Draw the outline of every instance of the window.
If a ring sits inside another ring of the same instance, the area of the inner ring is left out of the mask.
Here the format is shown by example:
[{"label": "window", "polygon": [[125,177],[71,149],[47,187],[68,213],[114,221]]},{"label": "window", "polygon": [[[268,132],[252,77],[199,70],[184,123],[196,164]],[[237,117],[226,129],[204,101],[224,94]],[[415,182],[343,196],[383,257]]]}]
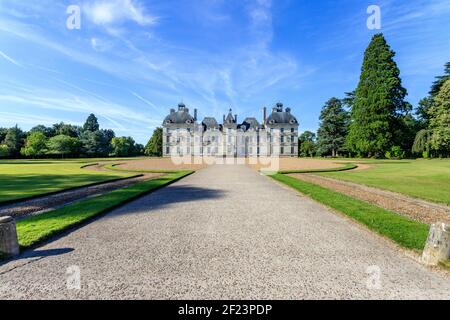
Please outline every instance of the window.
[{"label": "window", "polygon": [[284,143],[284,136],[281,136],[281,143]]},{"label": "window", "polygon": [[294,155],[294,151],[295,153],[294,148],[292,145],[291,150],[291,154]]},{"label": "window", "polygon": [[285,130],[284,128],[281,128],[280,131],[282,134],[286,131]]},{"label": "window", "polygon": [[170,147],[166,147],[166,154],[170,154]]},{"label": "window", "polygon": [[280,152],[280,154],[284,154],[284,147],[281,147]]}]

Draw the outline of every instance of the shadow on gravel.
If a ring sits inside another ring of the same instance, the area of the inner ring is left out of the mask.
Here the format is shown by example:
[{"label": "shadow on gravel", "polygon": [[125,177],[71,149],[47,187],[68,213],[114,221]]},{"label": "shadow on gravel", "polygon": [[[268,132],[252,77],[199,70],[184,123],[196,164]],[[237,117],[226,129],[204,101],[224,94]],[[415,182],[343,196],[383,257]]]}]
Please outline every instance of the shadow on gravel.
[{"label": "shadow on gravel", "polygon": [[60,248],[58,249],[37,250],[26,251],[22,256],[21,254],[20,259],[35,258],[41,258],[53,256],[63,255],[74,251],[74,249],[72,248]]},{"label": "shadow on gravel", "polygon": [[170,186],[143,197],[133,202],[118,210],[116,214],[123,215],[131,213],[137,213],[142,210],[149,211],[163,208],[176,203],[185,203],[186,206],[197,206],[197,202],[201,201],[221,198],[224,196],[224,192],[220,190],[197,187],[186,185],[188,186]]},{"label": "shadow on gravel", "polygon": [[20,253],[20,255],[16,257],[10,258],[3,260],[0,259],[0,266],[2,266],[14,261],[18,261],[22,260],[38,258],[37,260],[31,260],[33,261],[37,261],[47,257],[63,255],[74,251],[76,249],[70,248],[61,248],[57,249],[37,250],[30,249]]}]

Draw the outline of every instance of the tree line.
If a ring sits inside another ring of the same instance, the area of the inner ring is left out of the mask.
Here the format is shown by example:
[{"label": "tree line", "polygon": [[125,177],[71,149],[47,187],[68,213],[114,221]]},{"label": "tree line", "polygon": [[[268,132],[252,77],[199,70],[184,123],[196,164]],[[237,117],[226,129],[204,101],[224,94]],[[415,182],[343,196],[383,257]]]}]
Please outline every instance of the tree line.
[{"label": "tree line", "polygon": [[136,143],[132,137],[116,137],[114,131],[109,129],[100,129],[97,117],[93,114],[90,114],[83,126],[77,126],[61,122],[49,127],[42,125],[37,125],[27,132],[23,131],[17,126],[10,128],[0,128],[0,158],[46,158],[55,157],[66,158],[89,157],[123,157],[140,156],[146,154],[151,156],[156,155],[150,142],[145,148],[142,144]]},{"label": "tree line", "polygon": [[428,97],[421,100],[415,110],[411,104],[405,100],[408,91],[402,86],[399,69],[394,59],[395,53],[390,47],[382,34],[377,34],[372,38],[371,42],[365,52],[359,82],[356,90],[345,94],[345,98],[341,99],[334,97],[327,101],[320,114],[320,124],[317,134],[309,131],[304,132],[299,138],[299,156],[307,157],[318,156],[338,156],[361,157],[390,158],[421,157],[425,158],[450,156],[450,62],[445,65],[444,75],[436,77],[431,87]]}]

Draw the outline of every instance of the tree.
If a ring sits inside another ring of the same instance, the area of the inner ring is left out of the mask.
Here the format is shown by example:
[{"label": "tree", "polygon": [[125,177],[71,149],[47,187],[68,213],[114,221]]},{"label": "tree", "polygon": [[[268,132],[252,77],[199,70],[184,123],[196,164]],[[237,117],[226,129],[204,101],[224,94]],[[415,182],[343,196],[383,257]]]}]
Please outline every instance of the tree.
[{"label": "tree", "polygon": [[94,132],[99,130],[99,125],[98,120],[94,114],[90,114],[85,123],[83,127],[83,131],[87,131]]},{"label": "tree", "polygon": [[440,76],[437,76],[436,79],[432,85],[431,89],[429,93],[431,97],[434,97],[438,95],[442,87],[446,81],[450,79],[450,62],[447,62],[444,67],[444,75]]},{"label": "tree", "polygon": [[20,151],[24,143],[24,134],[20,128],[19,129],[17,125],[15,127],[8,129],[7,133],[4,140],[4,144],[8,147],[9,151],[9,155],[13,157],[19,157],[20,155]]},{"label": "tree", "polygon": [[47,144],[48,150],[48,154],[55,155],[61,155],[62,159],[66,155],[71,155],[78,154],[80,147],[80,143],[78,139],[64,135],[57,135],[57,136],[50,138]]},{"label": "tree", "polygon": [[0,142],[1,144],[4,140],[6,136],[8,129],[6,128],[0,128]]},{"label": "tree", "polygon": [[430,110],[433,106],[434,98],[436,97],[444,83],[450,78],[450,62],[445,64],[444,75],[440,76],[437,76],[430,89],[429,96],[424,98],[420,100],[417,108],[416,109],[416,115],[418,119],[420,125],[420,129],[428,129],[429,125],[430,115]]},{"label": "tree", "polygon": [[81,128],[77,126],[66,124],[63,122],[59,122],[61,123],[54,124],[53,127],[54,135],[64,135],[76,138],[79,137],[79,136],[81,132]]},{"label": "tree", "polygon": [[153,157],[161,157],[163,153],[163,132],[162,128],[156,128],[154,131],[152,136],[148,142],[145,148],[145,155]]},{"label": "tree", "polygon": [[450,155],[450,79],[448,79],[442,86],[439,92],[435,98],[432,108],[430,110],[430,127],[432,131],[431,143],[431,147],[435,150],[441,155]]},{"label": "tree", "polygon": [[82,133],[81,140],[82,145],[83,153],[90,157],[101,156],[107,156],[111,151],[111,146],[109,136],[105,134],[104,130],[99,130],[95,131],[86,131]]},{"label": "tree", "polygon": [[47,138],[49,138],[56,135],[54,127],[57,125],[54,125],[52,129],[52,127],[47,127],[43,125],[38,125],[29,130],[29,134],[35,133],[36,132],[40,132],[44,134]]},{"label": "tree", "polygon": [[429,120],[430,116],[429,111],[431,109],[433,102],[433,98],[429,96],[420,100],[417,108],[415,114],[416,114],[419,125],[422,129],[424,129],[428,128],[429,124]]},{"label": "tree", "polygon": [[133,138],[129,137],[116,137],[111,140],[112,149],[112,153],[111,155],[120,157],[124,157],[131,156],[135,155],[135,142]]},{"label": "tree", "polygon": [[408,91],[403,87],[400,77],[400,72],[394,60],[395,53],[390,47],[382,34],[378,34],[373,37],[371,42],[365,52],[359,84],[355,92],[355,97],[353,107],[351,113],[351,121],[349,133],[347,140],[347,145],[352,151],[370,156],[375,156],[379,157],[385,154],[395,143],[394,138],[394,132],[398,127],[398,118],[403,117],[405,113],[411,106],[404,101]]},{"label": "tree", "polygon": [[135,148],[134,155],[137,156],[141,156],[145,154],[145,146],[142,144],[135,144]]},{"label": "tree", "polygon": [[341,101],[343,106],[348,108],[348,110],[351,110],[354,104],[355,98],[355,91],[350,91],[352,92],[346,92],[345,95],[345,99],[344,97]]},{"label": "tree", "polygon": [[28,136],[26,140],[25,146],[21,149],[21,154],[25,156],[30,156],[32,157],[41,156],[47,153],[47,138],[45,134],[41,132],[37,131],[35,131]]},{"label": "tree", "polygon": [[9,149],[7,145],[1,144],[0,145],[0,158],[4,158],[9,157]]},{"label": "tree", "polygon": [[426,129],[422,129],[417,133],[413,144],[412,151],[413,152],[422,154],[424,158],[427,158],[431,156],[430,154],[431,142],[431,131]]},{"label": "tree", "polygon": [[315,155],[316,151],[316,146],[315,142],[316,138],[316,134],[312,132],[308,131],[304,131],[299,137],[299,157],[312,157]]},{"label": "tree", "polygon": [[321,122],[318,132],[317,145],[317,150],[320,155],[330,155],[334,157],[338,156],[338,153],[343,150],[345,139],[348,131],[349,117],[348,113],[344,109],[341,100],[332,97],[325,105],[321,112],[320,118]]}]

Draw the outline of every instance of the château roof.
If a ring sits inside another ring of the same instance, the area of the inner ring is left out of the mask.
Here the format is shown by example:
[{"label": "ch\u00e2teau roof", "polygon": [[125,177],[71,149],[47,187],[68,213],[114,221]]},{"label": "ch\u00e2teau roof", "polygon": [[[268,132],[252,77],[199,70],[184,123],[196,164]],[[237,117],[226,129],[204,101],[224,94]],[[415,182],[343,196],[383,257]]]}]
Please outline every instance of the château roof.
[{"label": "ch\u00e2teau roof", "polygon": [[208,128],[215,129],[219,129],[219,125],[217,121],[214,117],[205,117],[202,123],[205,129],[210,129]]},{"label": "ch\u00e2teau roof", "polygon": [[181,102],[178,106],[178,111],[175,111],[175,109],[171,109],[169,114],[164,120],[163,125],[178,124],[193,124],[195,121],[194,117],[189,114],[189,109],[182,103]]},{"label": "ch\u00e2teau roof", "polygon": [[258,130],[260,127],[260,125],[256,118],[252,118],[248,117],[250,118],[246,118],[242,124],[240,126],[240,128],[246,129],[244,130],[247,131],[251,129]]},{"label": "ch\u00e2teau roof", "polygon": [[287,107],[285,111],[283,111],[283,104],[281,103],[277,103],[276,107],[274,107],[272,112],[270,116],[267,119],[267,126],[271,126],[279,124],[283,124],[298,125],[298,122],[296,118],[291,114],[291,109]]}]

